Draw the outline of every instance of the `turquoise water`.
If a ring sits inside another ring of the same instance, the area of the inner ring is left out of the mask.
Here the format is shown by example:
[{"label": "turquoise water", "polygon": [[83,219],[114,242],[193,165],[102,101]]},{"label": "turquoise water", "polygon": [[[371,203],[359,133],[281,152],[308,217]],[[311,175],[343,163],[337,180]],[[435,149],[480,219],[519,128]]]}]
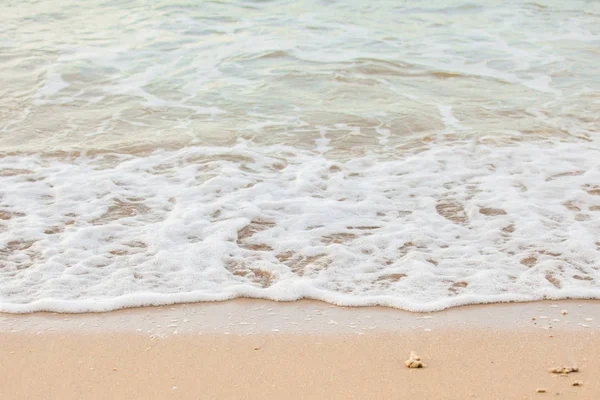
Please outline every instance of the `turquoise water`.
[{"label": "turquoise water", "polygon": [[179,148],[191,144],[230,145],[242,137],[260,144],[283,143],[310,148],[324,130],[337,149],[358,146],[376,149],[382,140],[393,147],[447,131],[442,107],[450,107],[464,129],[453,132],[465,137],[484,136],[500,141],[549,135],[561,137],[585,136],[598,130],[600,77],[597,72],[600,6],[595,2],[526,2],[488,1],[475,4],[461,1],[424,2],[383,1],[375,3],[356,1],[217,1],[195,2],[153,1],[38,1],[4,1],[0,21],[0,110],[0,151],[22,151],[103,149],[129,151],[151,147]]}]

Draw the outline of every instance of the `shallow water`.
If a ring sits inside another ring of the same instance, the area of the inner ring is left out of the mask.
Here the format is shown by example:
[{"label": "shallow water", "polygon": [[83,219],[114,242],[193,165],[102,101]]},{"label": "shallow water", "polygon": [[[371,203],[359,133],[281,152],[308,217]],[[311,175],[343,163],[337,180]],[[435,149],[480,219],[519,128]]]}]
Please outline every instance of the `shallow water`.
[{"label": "shallow water", "polygon": [[600,298],[600,74],[600,4],[593,2],[454,2],[218,1],[197,3],[169,1],[39,2],[7,1],[0,16],[0,311],[19,312],[44,309],[68,311],[107,310],[126,306],[223,299],[244,296],[289,300],[307,297],[345,305],[387,305],[421,312],[469,303],[575,297]]}]

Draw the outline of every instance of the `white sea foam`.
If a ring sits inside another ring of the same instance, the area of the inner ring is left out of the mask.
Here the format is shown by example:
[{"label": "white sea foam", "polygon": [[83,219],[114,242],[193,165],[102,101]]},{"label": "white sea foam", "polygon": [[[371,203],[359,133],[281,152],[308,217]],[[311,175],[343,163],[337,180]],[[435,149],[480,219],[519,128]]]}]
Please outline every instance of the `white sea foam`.
[{"label": "white sea foam", "polygon": [[70,85],[62,79],[62,77],[57,71],[51,70],[47,72],[44,86],[35,94],[36,104],[43,104],[44,102],[43,98],[48,97],[54,96],[64,89]]},{"label": "white sea foam", "polygon": [[549,298],[600,298],[598,253],[600,246],[600,151],[594,143],[523,143],[506,147],[466,144],[435,145],[427,150],[386,160],[368,156],[343,162],[329,160],[318,153],[283,146],[257,147],[240,144],[232,148],[189,147],[175,152],[160,151],[148,156],[106,155],[60,159],[37,155],[4,157],[0,161],[2,195],[0,214],[0,311],[21,312],[44,310],[75,312],[110,310],[121,307],[182,302],[223,300],[242,296],[279,300],[318,299],[341,305],[384,305],[415,311],[431,311],[464,304]]}]

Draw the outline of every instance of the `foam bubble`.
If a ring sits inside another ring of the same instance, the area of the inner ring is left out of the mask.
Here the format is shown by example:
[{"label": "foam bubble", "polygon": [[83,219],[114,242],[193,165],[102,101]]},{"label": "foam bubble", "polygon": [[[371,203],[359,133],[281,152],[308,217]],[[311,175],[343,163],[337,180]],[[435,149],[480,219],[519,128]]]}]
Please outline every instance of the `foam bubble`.
[{"label": "foam bubble", "polygon": [[36,155],[11,156],[0,159],[0,187],[4,188],[0,200],[0,310],[10,312],[45,310],[71,312],[104,311],[123,307],[193,301],[218,301],[242,296],[287,301],[310,297],[341,305],[383,305],[415,311],[430,311],[463,304],[553,298],[600,298],[598,263],[600,222],[599,149],[594,143],[522,143],[505,147],[470,143],[436,144],[423,151],[385,159],[367,156],[346,161],[329,160],[320,153],[283,146],[188,147],[175,152],[159,151],[147,156],[109,154],[62,159]]}]

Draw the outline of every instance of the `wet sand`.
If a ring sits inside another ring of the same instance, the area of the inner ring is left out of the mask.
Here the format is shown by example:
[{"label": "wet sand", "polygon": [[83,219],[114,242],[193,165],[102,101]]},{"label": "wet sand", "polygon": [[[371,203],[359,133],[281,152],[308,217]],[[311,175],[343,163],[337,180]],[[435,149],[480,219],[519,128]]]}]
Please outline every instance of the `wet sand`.
[{"label": "wet sand", "polygon": [[[369,398],[486,399],[558,398],[571,399],[600,399],[600,301],[566,301],[460,307],[437,313],[417,314],[382,308],[345,308],[312,301],[282,303],[254,300],[238,300],[229,302],[134,309],[102,314],[65,315],[59,314],[0,315],[0,399],[127,399],[131,398],[234,399],[365,399]],[[421,356],[427,368],[409,370],[403,364],[413,349]],[[547,372],[550,367],[578,367],[579,371],[563,376]],[[576,381],[583,382],[582,386],[571,386]]]}]

